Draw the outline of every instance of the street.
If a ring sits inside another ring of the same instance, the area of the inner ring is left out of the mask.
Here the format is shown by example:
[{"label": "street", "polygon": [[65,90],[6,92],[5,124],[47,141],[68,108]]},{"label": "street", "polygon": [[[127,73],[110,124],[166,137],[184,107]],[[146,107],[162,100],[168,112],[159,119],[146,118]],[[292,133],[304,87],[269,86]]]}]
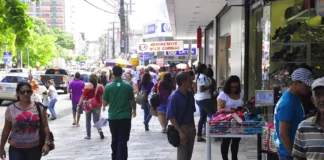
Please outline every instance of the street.
[{"label": "street", "polygon": [[[58,118],[57,120],[49,122],[50,128],[54,135],[56,148],[43,158],[43,160],[107,160],[111,159],[111,151],[110,144],[111,140],[108,126],[104,127],[103,130],[105,135],[105,139],[101,140],[98,133],[92,127],[92,133],[91,140],[85,140],[86,133],[84,116],[81,117],[80,127],[79,128],[72,126],[71,103],[68,94],[60,94],[55,107],[57,112]],[[160,131],[160,126],[157,118],[152,118],[150,124],[150,132],[144,132],[143,117],[143,112],[138,105],[137,113],[137,117],[133,119],[132,124],[131,136],[128,145],[129,152],[128,159],[133,160],[142,160],[146,159],[163,160],[176,160],[176,149],[169,144],[167,140],[166,134],[162,134]],[[240,144],[239,159],[242,160],[251,160],[256,159],[256,143],[255,139],[242,139]],[[197,143],[196,141],[192,160],[199,160],[205,159],[205,143]],[[212,160],[221,160],[220,147],[220,141],[216,142],[212,142]],[[7,106],[0,106],[0,114],[4,115]],[[4,118],[0,118],[0,123],[2,129]],[[6,148],[7,150],[9,146],[7,143]],[[196,118],[196,123],[198,120],[196,116]]]}]

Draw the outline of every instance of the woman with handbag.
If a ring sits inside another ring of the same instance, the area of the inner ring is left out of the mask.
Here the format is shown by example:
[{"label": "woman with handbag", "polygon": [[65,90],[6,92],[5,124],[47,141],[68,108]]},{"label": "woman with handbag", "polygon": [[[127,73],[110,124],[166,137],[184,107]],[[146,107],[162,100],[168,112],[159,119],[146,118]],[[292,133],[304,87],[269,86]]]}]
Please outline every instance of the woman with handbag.
[{"label": "woman with handbag", "polygon": [[145,127],[145,131],[149,131],[149,122],[152,116],[150,112],[150,107],[149,103],[147,99],[147,97],[150,93],[154,85],[154,83],[152,81],[150,73],[144,73],[142,79],[141,83],[138,86],[138,91],[144,90],[146,94],[145,102],[143,102],[141,107],[144,111],[144,122],[143,122]]},{"label": "woman with handbag", "polygon": [[[98,122],[100,118],[100,114],[102,106],[102,98],[104,90],[104,87],[100,84],[98,82],[98,78],[96,74],[91,74],[89,78],[89,83],[86,84],[83,91],[82,95],[79,101],[77,111],[81,105],[84,111],[85,111],[86,123],[86,128],[87,136],[83,139],[91,139],[91,114],[93,117],[93,124],[98,124],[95,122]],[[104,135],[100,126],[96,125],[95,125],[97,129],[101,139],[104,139]]]},{"label": "woman with handbag", "polygon": [[172,77],[170,73],[165,73],[162,79],[162,81],[156,83],[152,89],[152,91],[156,91],[160,98],[160,104],[157,110],[157,112],[158,118],[162,128],[162,133],[166,133],[166,129],[168,125],[168,118],[167,120],[166,115],[168,99],[171,94],[176,88],[172,81]]},{"label": "woman with handbag", "polygon": [[[18,102],[11,104],[7,109],[5,113],[5,122],[4,127],[2,132],[0,148],[0,158],[3,159],[7,156],[4,149],[9,137],[9,160],[40,160],[42,156],[48,155],[50,148],[50,131],[48,125],[47,119],[47,115],[44,107],[40,107],[35,102],[31,101],[31,97],[33,93],[32,87],[29,83],[25,82],[19,82],[16,89],[17,98]],[[42,132],[45,135],[41,135]]]},{"label": "woman with handbag", "polygon": [[[241,88],[241,82],[239,77],[237,76],[230,76],[225,82],[223,90],[219,95],[217,99],[218,109],[219,111],[224,110],[225,113],[232,113],[233,109],[237,109],[237,107],[242,106],[243,106],[243,98]],[[241,139],[242,138],[224,138],[222,139],[221,148],[221,152],[223,160],[228,160],[228,153],[230,142],[231,144],[232,160],[237,160],[238,158],[239,143]]]}]

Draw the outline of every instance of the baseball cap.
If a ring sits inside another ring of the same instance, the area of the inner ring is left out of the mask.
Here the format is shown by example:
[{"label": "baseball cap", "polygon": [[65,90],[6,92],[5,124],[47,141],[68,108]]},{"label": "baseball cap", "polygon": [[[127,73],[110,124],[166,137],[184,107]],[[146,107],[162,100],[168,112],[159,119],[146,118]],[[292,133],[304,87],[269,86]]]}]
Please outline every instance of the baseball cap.
[{"label": "baseball cap", "polygon": [[312,73],[307,69],[303,68],[298,68],[300,69],[296,69],[292,74],[291,77],[292,81],[300,81],[304,83],[309,86],[313,86],[312,85],[314,81],[312,77]]},{"label": "baseball cap", "polygon": [[314,81],[311,87],[312,91],[313,90],[317,87],[324,87],[324,77],[320,78],[319,78]]}]

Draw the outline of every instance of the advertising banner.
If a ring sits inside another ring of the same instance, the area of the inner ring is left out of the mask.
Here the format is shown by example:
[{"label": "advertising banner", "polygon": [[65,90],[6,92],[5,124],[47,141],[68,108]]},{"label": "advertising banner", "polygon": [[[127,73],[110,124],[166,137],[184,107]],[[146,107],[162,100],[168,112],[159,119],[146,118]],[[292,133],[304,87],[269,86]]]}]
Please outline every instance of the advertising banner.
[{"label": "advertising banner", "polygon": [[164,66],[164,58],[157,58],[156,60],[156,64],[160,66],[160,67]]},{"label": "advertising banner", "polygon": [[[166,51],[165,54],[167,56],[188,56],[189,54],[189,48],[184,48],[184,50],[180,51],[173,51],[175,52],[170,51]],[[197,54],[197,48],[193,48],[191,49],[192,51],[192,56],[196,56]]]},{"label": "advertising banner", "polygon": [[144,32],[143,37],[144,39],[148,38],[159,37],[173,37],[172,30],[170,23],[167,21],[151,21],[153,22],[144,25],[143,28]]},{"label": "advertising banner", "polygon": [[139,55],[140,55],[140,59],[145,60],[151,60],[152,58],[150,53],[148,52],[140,52]]},{"label": "advertising banner", "polygon": [[139,43],[137,46],[137,51],[140,52],[148,52],[169,51],[177,51],[182,50],[184,49],[183,45],[184,47],[183,41],[165,41],[161,42],[147,42]]}]

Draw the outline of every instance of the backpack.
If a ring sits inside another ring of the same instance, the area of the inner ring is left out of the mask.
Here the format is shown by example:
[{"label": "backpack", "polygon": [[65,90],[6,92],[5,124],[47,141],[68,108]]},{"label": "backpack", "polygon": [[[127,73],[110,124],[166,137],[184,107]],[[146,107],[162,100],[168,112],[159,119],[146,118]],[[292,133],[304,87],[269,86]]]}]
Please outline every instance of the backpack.
[{"label": "backpack", "polygon": [[157,93],[153,92],[150,93],[148,97],[148,101],[151,106],[155,109],[160,105],[160,98],[159,93],[160,81],[157,86]]}]

